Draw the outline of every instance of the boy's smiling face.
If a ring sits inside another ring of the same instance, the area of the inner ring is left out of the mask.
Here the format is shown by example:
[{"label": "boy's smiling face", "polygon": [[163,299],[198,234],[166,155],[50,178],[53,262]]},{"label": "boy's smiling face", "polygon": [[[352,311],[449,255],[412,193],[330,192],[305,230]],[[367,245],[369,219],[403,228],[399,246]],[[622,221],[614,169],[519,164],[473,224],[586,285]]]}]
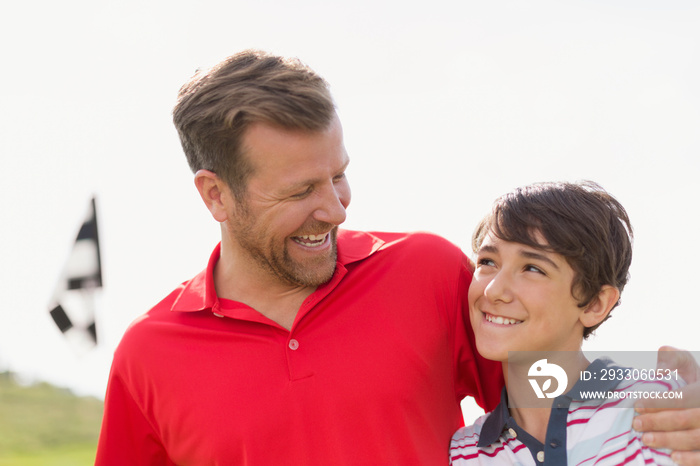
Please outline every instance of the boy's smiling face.
[{"label": "boy's smiling face", "polygon": [[571,293],[575,272],[562,255],[545,250],[546,243],[539,233],[537,237],[543,249],[499,239],[491,232],[484,239],[477,253],[476,268],[469,290],[470,317],[476,340],[477,348],[481,355],[492,360],[507,361],[509,351],[579,351],[583,338],[585,308],[578,307],[578,302]]}]

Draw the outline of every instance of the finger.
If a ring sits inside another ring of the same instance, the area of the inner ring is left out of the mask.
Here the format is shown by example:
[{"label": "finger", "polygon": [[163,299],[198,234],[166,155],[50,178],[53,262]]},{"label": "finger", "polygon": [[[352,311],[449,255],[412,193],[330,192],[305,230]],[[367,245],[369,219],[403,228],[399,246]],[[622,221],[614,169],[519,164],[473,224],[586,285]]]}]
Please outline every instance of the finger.
[{"label": "finger", "polygon": [[[700,407],[693,409],[660,411],[655,413],[644,414],[636,416],[633,421],[633,428],[638,431],[643,432],[653,432],[657,433],[661,432],[676,433],[680,434],[682,432],[692,430],[700,430]],[[697,448],[700,449],[700,440]]]},{"label": "finger", "polygon": [[[695,384],[685,386],[680,389],[671,391],[677,395],[673,398],[669,398],[645,399],[635,402],[634,406],[636,411],[641,414],[658,413],[665,410],[670,410],[667,416],[660,416],[664,419],[669,417],[671,421],[680,413],[684,410],[691,410],[696,408],[700,408],[700,383],[696,382]],[[697,427],[700,427],[700,419],[696,419],[698,423]],[[650,430],[667,430],[655,428]]]},{"label": "finger", "polygon": [[657,368],[661,369],[678,370],[678,375],[685,380],[689,384],[700,381],[700,367],[690,352],[678,349],[668,346],[662,346],[657,353]]},{"label": "finger", "polygon": [[683,466],[700,466],[700,452],[686,452],[676,451],[672,453],[671,458],[676,464]]},{"label": "finger", "polygon": [[642,440],[645,445],[654,448],[664,448],[676,451],[694,451],[700,454],[700,429],[692,429],[678,432],[645,432],[642,436]]}]

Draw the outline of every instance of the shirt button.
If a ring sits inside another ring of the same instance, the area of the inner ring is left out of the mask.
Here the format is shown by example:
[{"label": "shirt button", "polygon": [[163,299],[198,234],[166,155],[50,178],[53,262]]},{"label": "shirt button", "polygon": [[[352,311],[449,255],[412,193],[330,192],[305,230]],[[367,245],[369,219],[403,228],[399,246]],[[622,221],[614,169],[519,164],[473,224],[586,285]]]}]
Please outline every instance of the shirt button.
[{"label": "shirt button", "polygon": [[297,350],[299,347],[299,342],[295,339],[291,339],[288,345],[291,350]]},{"label": "shirt button", "polygon": [[217,312],[213,312],[213,315],[217,317],[222,318],[224,317],[224,315],[216,313]]},{"label": "shirt button", "polygon": [[509,430],[508,431],[511,436],[511,437],[515,438],[517,437],[517,433],[513,428],[509,428]]},{"label": "shirt button", "polygon": [[537,460],[540,462],[544,462],[544,458],[545,456],[544,451],[541,451],[537,453]]}]

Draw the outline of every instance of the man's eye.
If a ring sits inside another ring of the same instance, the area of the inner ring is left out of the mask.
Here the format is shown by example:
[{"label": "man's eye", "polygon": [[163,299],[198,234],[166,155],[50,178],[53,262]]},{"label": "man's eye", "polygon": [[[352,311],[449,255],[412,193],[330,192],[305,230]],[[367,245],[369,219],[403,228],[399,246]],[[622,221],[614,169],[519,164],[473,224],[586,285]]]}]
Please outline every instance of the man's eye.
[{"label": "man's eye", "polygon": [[305,197],[311,193],[312,191],[312,187],[308,187],[307,189],[303,191],[298,193],[291,196],[293,198],[301,198]]},{"label": "man's eye", "polygon": [[334,182],[338,182],[345,178],[346,176],[345,172],[342,172],[344,173],[338,175],[333,178]]}]

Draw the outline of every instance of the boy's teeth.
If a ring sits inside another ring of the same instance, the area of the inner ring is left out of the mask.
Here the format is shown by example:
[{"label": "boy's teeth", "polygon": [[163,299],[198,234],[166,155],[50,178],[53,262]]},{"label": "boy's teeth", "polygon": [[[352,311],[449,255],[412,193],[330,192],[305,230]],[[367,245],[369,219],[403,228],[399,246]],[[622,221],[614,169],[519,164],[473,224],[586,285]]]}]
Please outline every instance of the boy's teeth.
[{"label": "boy's teeth", "polygon": [[487,315],[487,321],[502,325],[504,324],[508,325],[513,324],[520,322],[515,319],[510,318],[504,318],[501,316],[495,316]]}]

